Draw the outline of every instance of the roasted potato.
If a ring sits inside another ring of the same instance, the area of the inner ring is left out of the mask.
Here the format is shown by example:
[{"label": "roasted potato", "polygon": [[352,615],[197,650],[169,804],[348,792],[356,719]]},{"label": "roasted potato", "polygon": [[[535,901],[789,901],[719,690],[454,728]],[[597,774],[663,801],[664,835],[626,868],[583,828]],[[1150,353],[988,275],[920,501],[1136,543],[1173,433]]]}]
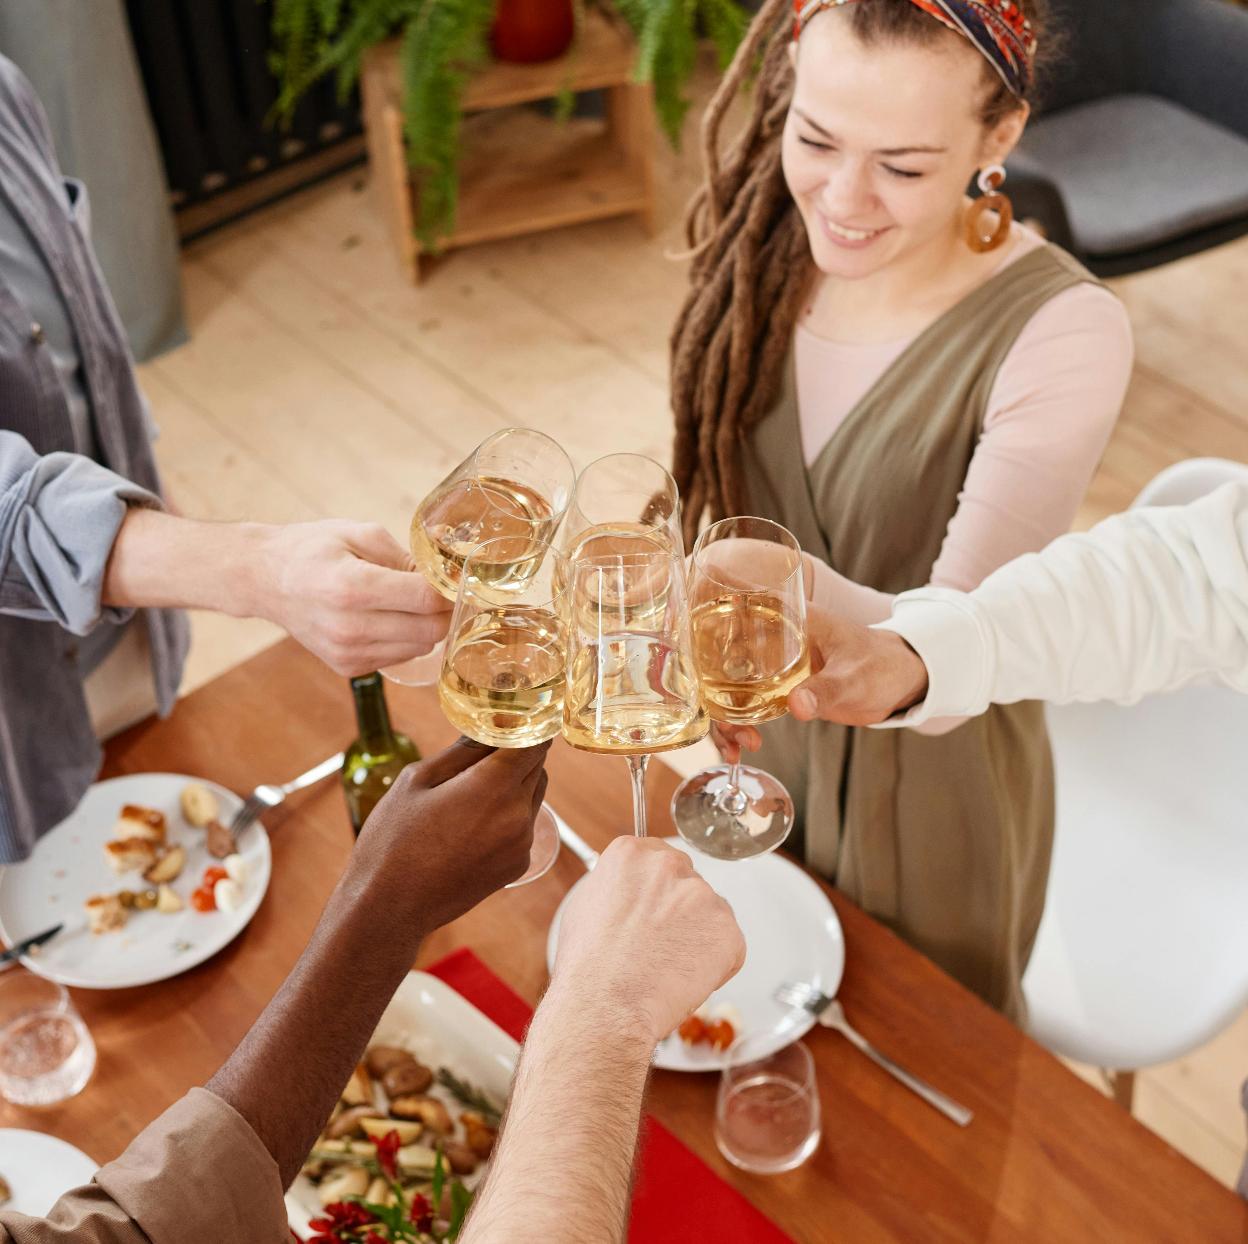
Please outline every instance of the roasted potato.
[{"label": "roasted potato", "polygon": [[182,814],[188,823],[198,828],[204,828],[211,822],[216,820],[219,814],[219,803],[214,793],[204,786],[197,784],[190,784],[181,791],[180,802]]},{"label": "roasted potato", "polygon": [[356,1068],[341,1095],[342,1101],[349,1106],[362,1105],[373,1106],[374,1098],[372,1081],[364,1064],[360,1063]]},{"label": "roasted potato", "polygon": [[406,1062],[395,1065],[382,1076],[382,1085],[387,1095],[391,1100],[415,1094],[423,1094],[432,1085],[434,1077],[432,1070],[412,1058],[411,1062]]},{"label": "roasted potato", "polygon": [[143,873],[145,880],[154,885],[166,884],[176,879],[182,871],[186,861],[186,852],[184,847],[178,845],[171,848]]},{"label": "roasted potato", "polygon": [[480,1113],[473,1111],[465,1111],[460,1118],[465,1130],[465,1141],[469,1149],[480,1158],[485,1159],[489,1157],[493,1149],[497,1136],[497,1129],[490,1125]]},{"label": "roasted potato", "polygon": [[398,1133],[401,1145],[411,1144],[419,1140],[424,1128],[419,1122],[408,1121],[392,1118],[385,1119],[376,1117],[362,1120],[363,1131],[372,1140],[378,1140],[385,1137],[391,1130]]},{"label": "roasted potato", "polygon": [[319,1186],[319,1198],[322,1206],[327,1206],[353,1196],[362,1196],[367,1192],[370,1182],[369,1173],[362,1167],[353,1167],[341,1172],[330,1175]]}]

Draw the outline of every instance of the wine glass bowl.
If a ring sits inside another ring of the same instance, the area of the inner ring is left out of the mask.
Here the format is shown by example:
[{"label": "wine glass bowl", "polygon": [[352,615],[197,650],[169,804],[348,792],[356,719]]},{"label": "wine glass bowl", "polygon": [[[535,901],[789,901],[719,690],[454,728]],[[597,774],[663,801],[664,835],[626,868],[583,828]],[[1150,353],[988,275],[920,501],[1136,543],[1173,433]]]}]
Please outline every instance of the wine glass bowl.
[{"label": "wine glass bowl", "polygon": [[[806,630],[805,597],[802,550],[788,530],[762,518],[736,517],[717,522],[702,533],[694,549],[689,578],[693,647],[704,705],[712,720],[733,724],[759,725],[785,715],[789,693],[810,675],[810,661]],[[796,818],[792,801],[784,785],[763,770],[737,762],[705,769],[681,784],[672,800],[672,816],[680,835],[696,849],[718,858],[732,860],[751,858],[775,849],[786,839]]]},{"label": "wine glass bowl", "polygon": [[[509,428],[489,436],[421,501],[412,520],[408,540],[416,567],[446,599],[454,601],[465,558],[482,544],[494,541],[495,568],[480,564],[480,578],[521,579],[535,569],[525,550],[553,539],[571,499],[577,477],[566,452],[552,438],[531,429]],[[405,685],[428,685],[437,681],[443,661],[442,649],[382,670],[386,677]]]},{"label": "wine glass bowl", "polygon": [[563,717],[568,658],[566,593],[563,555],[543,541],[509,535],[478,546],[464,558],[438,685],[439,701],[448,720],[470,738],[493,747],[528,747],[559,734]]}]

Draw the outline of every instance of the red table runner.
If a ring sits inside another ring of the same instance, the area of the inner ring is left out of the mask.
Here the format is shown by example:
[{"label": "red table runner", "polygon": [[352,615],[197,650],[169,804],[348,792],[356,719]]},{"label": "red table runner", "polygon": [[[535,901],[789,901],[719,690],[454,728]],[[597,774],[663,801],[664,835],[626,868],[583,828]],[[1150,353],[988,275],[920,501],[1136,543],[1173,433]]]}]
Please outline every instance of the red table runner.
[{"label": "red table runner", "polygon": [[[708,1167],[661,1124],[648,1117],[643,1121],[644,1133],[630,1221],[629,1244],[689,1244],[694,1241],[731,1241],[735,1244],[791,1244],[790,1238]],[[468,949],[458,949],[427,970],[444,981],[516,1040],[521,1041],[533,1010]]]}]

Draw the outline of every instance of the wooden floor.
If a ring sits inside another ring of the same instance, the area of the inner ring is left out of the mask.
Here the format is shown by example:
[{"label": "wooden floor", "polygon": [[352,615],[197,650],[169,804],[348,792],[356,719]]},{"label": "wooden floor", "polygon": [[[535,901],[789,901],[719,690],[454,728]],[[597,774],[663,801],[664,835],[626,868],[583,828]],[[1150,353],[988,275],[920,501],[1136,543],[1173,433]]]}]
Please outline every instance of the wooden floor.
[{"label": "wooden floor", "polygon": [[[417,499],[487,433],[515,423],[538,427],[562,441],[578,466],[606,452],[628,449],[667,459],[671,429],[666,397],[668,331],[683,290],[684,268],[665,253],[679,245],[679,215],[694,175],[693,156],[684,160],[662,151],[660,233],[648,239],[630,219],[584,226],[453,254],[416,290],[400,278],[361,173],[347,174],[192,245],[183,268],[192,343],[141,370],[161,431],[158,454],[175,499],[185,513],[205,518],[285,521],[333,516],[379,520],[403,540]],[[1184,458],[1209,454],[1248,460],[1248,355],[1242,335],[1242,290],[1248,286],[1247,241],[1114,284],[1130,309],[1138,344],[1136,376],[1120,423],[1078,519],[1081,527],[1124,507],[1158,469]],[[1246,1142],[1237,1086],[1248,1073],[1248,1015],[1205,1050],[1139,1077],[1137,1115],[1220,1179],[1232,1183]],[[187,690],[272,642],[278,632],[263,623],[196,615]]]}]

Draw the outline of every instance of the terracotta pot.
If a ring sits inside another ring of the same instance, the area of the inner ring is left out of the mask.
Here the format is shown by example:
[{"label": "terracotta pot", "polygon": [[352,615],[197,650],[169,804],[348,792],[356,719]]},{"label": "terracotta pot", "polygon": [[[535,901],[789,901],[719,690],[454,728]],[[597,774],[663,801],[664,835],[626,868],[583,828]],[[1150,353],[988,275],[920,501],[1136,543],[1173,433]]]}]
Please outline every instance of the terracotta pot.
[{"label": "terracotta pot", "polygon": [[572,0],[497,0],[495,20],[490,34],[493,53],[499,60],[522,63],[540,62],[556,58],[565,53],[573,40],[574,26]]}]

